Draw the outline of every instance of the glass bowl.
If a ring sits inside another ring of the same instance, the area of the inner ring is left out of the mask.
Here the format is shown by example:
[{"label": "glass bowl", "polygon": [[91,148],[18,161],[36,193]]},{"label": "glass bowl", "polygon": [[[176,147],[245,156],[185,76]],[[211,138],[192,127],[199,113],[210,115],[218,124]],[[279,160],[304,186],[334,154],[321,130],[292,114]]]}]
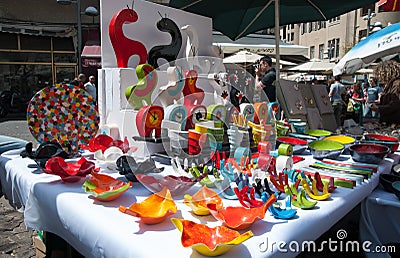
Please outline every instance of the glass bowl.
[{"label": "glass bowl", "polygon": [[367,143],[359,143],[361,144],[356,144],[349,147],[350,153],[354,161],[359,162],[365,163],[376,164],[380,163],[390,152],[390,149],[384,145]]},{"label": "glass bowl", "polygon": [[181,220],[176,218],[172,218],[171,221],[180,232],[182,232],[181,237],[181,242],[184,247],[190,247],[198,252],[203,255],[208,256],[218,256],[223,254],[230,250],[233,247],[240,244],[253,236],[252,231],[248,231],[242,234],[237,231],[227,228],[223,226],[218,226],[214,228],[211,228],[206,225],[202,224],[198,224],[192,221],[186,220]]},{"label": "glass bowl", "polygon": [[133,184],[130,182],[126,183],[107,175],[95,173],[91,173],[88,179],[84,182],[83,186],[82,186],[86,193],[90,194],[94,198],[101,201],[111,201],[116,199],[129,189]]},{"label": "glass bowl", "polygon": [[337,159],[341,154],[344,148],[344,145],[340,143],[335,141],[323,140],[319,140],[311,142],[308,145],[310,150],[312,154],[315,159],[322,159],[326,158],[333,159]]},{"label": "glass bowl", "polygon": [[141,203],[134,203],[129,207],[120,206],[119,210],[124,213],[140,218],[140,221],[146,224],[157,224],[162,222],[169,216],[177,212],[177,207],[171,196],[170,191],[166,188],[164,188],[159,192],[151,195]]}]

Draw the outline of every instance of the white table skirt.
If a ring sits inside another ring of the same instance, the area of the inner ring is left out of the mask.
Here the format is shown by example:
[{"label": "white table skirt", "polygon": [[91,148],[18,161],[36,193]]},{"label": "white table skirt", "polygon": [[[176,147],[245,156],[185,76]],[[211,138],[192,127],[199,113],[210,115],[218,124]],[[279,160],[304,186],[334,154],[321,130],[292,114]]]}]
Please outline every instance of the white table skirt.
[{"label": "white table skirt", "polygon": [[[400,201],[395,194],[386,192],[383,188],[379,187],[369,196],[362,202],[361,207],[360,230],[360,241],[370,241],[372,244],[370,248],[371,250],[375,250],[375,246],[379,248],[386,244],[400,243],[400,225],[399,221],[400,217]],[[391,257],[388,253],[366,252],[365,257]],[[397,250],[398,253],[400,250]]]},{"label": "white table skirt", "polygon": [[[109,202],[99,202],[89,198],[82,188],[83,180],[76,183],[62,183],[58,176],[44,174],[33,167],[35,163],[31,160],[18,157],[17,152],[8,152],[0,157],[0,177],[4,194],[14,203],[25,207],[24,216],[27,227],[31,229],[38,229],[54,233],[60,236],[86,257],[201,257],[201,255],[189,248],[182,247],[180,240],[180,233],[173,225],[169,219],[158,225],[145,225],[138,223],[138,219],[123,213],[118,210],[119,205],[129,206],[135,201],[141,202],[151,194],[138,183],[134,183],[133,187],[116,200]],[[338,187],[329,200],[318,202],[317,207],[311,210],[305,210],[297,209],[297,216],[290,221],[274,219],[268,212],[263,220],[256,223],[246,230],[242,231],[253,230],[254,237],[231,249],[224,257],[294,257],[299,252],[282,252],[277,249],[276,244],[283,242],[288,244],[295,240],[299,243],[308,240],[315,240],[345,215],[372,192],[379,182],[379,173],[388,173],[394,160],[387,158],[379,165],[379,171],[372,176],[367,182],[352,189]],[[203,217],[194,215],[190,212],[190,208],[183,204],[182,199],[175,199],[179,211],[171,217],[183,218],[212,226],[221,225],[211,215]],[[239,205],[237,201],[223,200],[224,206]],[[306,160],[299,164],[312,163],[312,156],[306,156]],[[191,189],[192,195],[200,186],[196,186]],[[117,173],[110,173],[109,175],[124,178]],[[398,155],[393,155],[394,159],[398,160]],[[172,169],[168,166],[166,170]]]}]

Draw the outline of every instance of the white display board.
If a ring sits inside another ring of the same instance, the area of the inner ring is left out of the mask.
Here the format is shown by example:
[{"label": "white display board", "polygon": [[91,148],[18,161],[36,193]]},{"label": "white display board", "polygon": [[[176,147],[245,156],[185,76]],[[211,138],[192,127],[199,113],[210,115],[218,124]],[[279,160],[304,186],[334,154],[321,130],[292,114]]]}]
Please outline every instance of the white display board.
[{"label": "white display board", "polygon": [[[121,0],[112,1],[108,0],[100,0],[101,16],[101,28],[102,68],[99,72],[99,111],[101,119],[101,126],[113,129],[118,129],[121,137],[127,137],[133,145],[137,144],[131,138],[137,134],[135,118],[137,112],[129,104],[125,96],[126,88],[136,83],[138,79],[135,70],[140,61],[138,55],[133,54],[129,59],[126,68],[118,68],[115,50],[116,46],[111,43],[109,29],[113,16],[122,9],[131,8],[137,15],[138,19],[134,22],[122,24],[123,38],[141,43],[146,49],[147,53],[156,46],[166,46],[170,44],[172,39],[170,33],[157,29],[157,23],[163,18],[171,19],[180,29],[182,44],[175,64],[168,63],[165,59],[158,59],[159,68],[157,69],[158,83],[151,96],[152,105],[159,105],[158,95],[162,86],[168,83],[166,71],[170,65],[176,65],[184,70],[193,68],[192,63],[196,64],[194,68],[198,74],[197,87],[205,91],[206,97],[202,104],[207,105],[215,102],[208,96],[213,96],[215,83],[207,76],[211,73],[224,72],[221,56],[218,56],[212,43],[212,19],[146,1],[133,1]],[[188,62],[186,49],[188,40],[196,46],[196,58]],[[127,52],[135,52],[134,50],[122,49]],[[194,32],[195,35],[190,37],[188,35]]]}]

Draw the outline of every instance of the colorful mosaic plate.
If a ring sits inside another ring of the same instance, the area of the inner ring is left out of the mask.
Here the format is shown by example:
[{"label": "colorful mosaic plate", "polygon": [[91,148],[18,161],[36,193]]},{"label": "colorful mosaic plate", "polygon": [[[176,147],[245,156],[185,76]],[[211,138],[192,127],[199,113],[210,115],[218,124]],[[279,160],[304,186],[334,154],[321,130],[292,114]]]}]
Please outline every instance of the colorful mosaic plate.
[{"label": "colorful mosaic plate", "polygon": [[72,152],[77,152],[80,144],[88,144],[90,139],[96,135],[98,128],[99,118],[95,102],[92,97],[87,92],[76,86],[68,85],[59,85],[61,86],[47,87],[36,93],[30,102],[27,109],[27,120],[29,129],[36,140],[40,143],[51,141],[57,141],[64,147],[70,146]]}]

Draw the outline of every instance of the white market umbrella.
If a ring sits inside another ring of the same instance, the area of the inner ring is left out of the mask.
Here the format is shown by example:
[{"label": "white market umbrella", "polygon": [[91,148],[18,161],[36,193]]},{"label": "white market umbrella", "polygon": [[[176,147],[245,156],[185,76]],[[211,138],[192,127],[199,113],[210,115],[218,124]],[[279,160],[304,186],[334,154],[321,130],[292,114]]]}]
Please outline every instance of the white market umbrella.
[{"label": "white market umbrella", "polygon": [[389,59],[397,55],[400,51],[400,23],[396,23],[388,26],[382,30],[378,31],[366,38],[362,40],[349,51],[338,63],[333,70],[333,75],[348,74],[354,74],[358,70],[363,67],[367,66],[378,59],[384,60],[385,58]]},{"label": "white market umbrella", "polygon": [[375,70],[368,68],[362,68],[358,70],[354,73],[357,74],[373,74],[373,71]]},{"label": "white market umbrella", "polygon": [[287,71],[298,72],[326,72],[332,70],[335,65],[334,63],[323,62],[322,60],[314,59],[315,60],[310,60],[310,61],[291,68],[287,69]]},{"label": "white market umbrella", "polygon": [[223,63],[253,63],[260,59],[263,56],[244,50],[242,50],[228,57],[223,59]]},{"label": "white market umbrella", "polygon": [[[248,63],[253,63],[262,58],[263,56],[246,50],[242,50],[230,56],[223,59],[223,63],[233,63],[237,64]],[[281,65],[293,66],[297,65],[295,63],[283,60],[279,60]],[[277,63],[275,58],[271,58],[273,63]]]}]

